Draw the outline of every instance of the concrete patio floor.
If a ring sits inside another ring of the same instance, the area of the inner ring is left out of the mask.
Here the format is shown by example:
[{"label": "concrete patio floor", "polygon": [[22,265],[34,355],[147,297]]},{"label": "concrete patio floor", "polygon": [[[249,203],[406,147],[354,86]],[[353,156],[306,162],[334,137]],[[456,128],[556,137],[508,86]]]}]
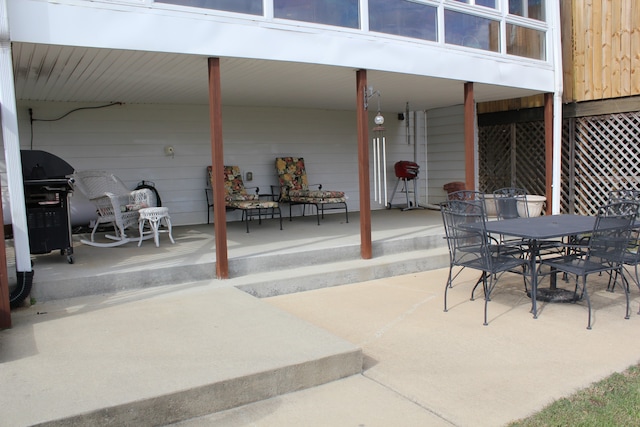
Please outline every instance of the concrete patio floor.
[{"label": "concrete patio floor", "polygon": [[[402,212],[398,209],[372,211],[372,236],[373,260],[362,260],[360,248],[360,226],[358,212],[350,212],[349,224],[341,214],[326,215],[319,227],[314,215],[283,220],[283,230],[279,229],[278,220],[251,221],[249,234],[242,222],[229,222],[227,226],[229,269],[229,283],[255,295],[268,296],[318,287],[348,283],[444,266],[448,261],[440,212],[432,210],[414,210]],[[43,301],[109,293],[130,289],[185,283],[203,280],[216,280],[214,224],[173,227],[173,236],[177,244],[172,245],[165,234],[160,234],[160,247],[156,247],[152,240],[145,240],[139,248],[135,242],[112,248],[94,247],[80,243],[80,239],[88,239],[90,234],[74,234],[74,264],[68,264],[65,256],[60,256],[59,251],[32,256],[34,274],[32,296],[37,301]],[[287,283],[282,281],[283,270],[288,270],[289,277],[305,277],[304,286],[287,289]],[[15,283],[14,255],[8,247],[9,279]],[[96,236],[96,241],[107,241],[100,233]],[[351,262],[343,268],[340,263]]]},{"label": "concrete patio floor", "polygon": [[533,319],[530,313],[530,299],[524,294],[520,278],[503,276],[489,305],[489,326],[482,326],[483,300],[469,301],[469,293],[478,275],[472,271],[463,273],[450,293],[452,305],[447,313],[443,312],[443,286],[446,280],[447,268],[270,298],[266,302],[362,348],[364,361],[362,374],[306,390],[176,424],[183,427],[200,426],[383,426],[500,426],[535,413],[554,400],[567,396],[615,372],[619,372],[640,361],[640,341],[635,338],[640,327],[638,308],[640,293],[635,286],[632,290],[631,320],[624,320],[624,296],[620,289],[614,293],[605,291],[607,281],[596,276],[591,288],[596,322],[591,330],[586,330],[587,312],[584,302],[573,304],[543,303],[539,319]]},{"label": "concrete patio floor", "polygon": [[[274,223],[254,224],[247,235],[242,224],[230,223],[230,257],[236,277],[226,280],[197,277],[215,272],[212,227],[176,227],[173,246],[164,235],[158,249],[149,241],[110,249],[76,246],[76,263],[70,266],[58,253],[35,257],[36,287],[41,293],[33,306],[12,311],[13,328],[0,331],[0,383],[5,391],[0,396],[0,424],[15,426],[40,425],[323,426],[498,426],[541,409],[546,404],[639,361],[640,290],[632,288],[631,320],[624,320],[624,294],[606,292],[603,277],[593,281],[594,330],[586,330],[587,314],[585,304],[542,304],[539,318],[534,320],[519,276],[503,276],[489,305],[489,326],[482,326],[483,300],[469,301],[469,293],[478,273],[464,271],[450,292],[450,311],[443,313],[442,300],[448,265],[438,211],[390,211],[373,213],[374,260],[359,260],[359,225],[354,214],[347,225],[331,214],[319,227],[296,218],[281,232]],[[294,268],[300,259],[310,266]],[[269,272],[256,274],[264,265]]]}]

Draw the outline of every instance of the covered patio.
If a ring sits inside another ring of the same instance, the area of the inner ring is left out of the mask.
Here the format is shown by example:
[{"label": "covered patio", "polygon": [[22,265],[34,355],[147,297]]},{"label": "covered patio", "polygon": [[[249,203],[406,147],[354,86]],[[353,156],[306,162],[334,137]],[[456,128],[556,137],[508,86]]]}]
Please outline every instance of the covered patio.
[{"label": "covered patio", "polygon": [[[360,224],[358,212],[350,212],[348,224],[342,214],[327,214],[318,227],[315,216],[284,218],[282,232],[276,219],[252,220],[251,232],[247,233],[244,223],[237,221],[227,223],[230,276],[229,280],[215,280],[215,241],[213,224],[175,226],[172,233],[176,243],[172,245],[165,233],[160,235],[160,246],[156,247],[152,240],[145,240],[139,248],[135,242],[114,248],[98,248],[79,243],[89,234],[73,234],[75,263],[70,265],[57,251],[43,255],[32,255],[34,272],[32,295],[36,302],[88,295],[107,294],[123,290],[166,285],[175,285],[204,280],[213,280],[213,284],[224,286],[235,286],[257,296],[264,297],[438,268],[448,265],[448,258],[441,217],[439,211],[424,209],[405,211],[395,209],[372,211],[372,236],[373,258],[365,261],[360,256]],[[10,245],[8,254],[10,287],[16,283],[13,253]]]}]

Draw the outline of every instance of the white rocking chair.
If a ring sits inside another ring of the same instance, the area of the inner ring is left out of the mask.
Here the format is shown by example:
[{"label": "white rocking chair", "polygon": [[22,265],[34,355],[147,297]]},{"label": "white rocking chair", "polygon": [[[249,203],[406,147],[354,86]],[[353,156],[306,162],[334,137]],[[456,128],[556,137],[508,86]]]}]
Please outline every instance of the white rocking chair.
[{"label": "white rocking chair", "polygon": [[[126,229],[138,230],[139,218],[139,209],[156,206],[155,194],[149,189],[129,190],[119,178],[112,174],[104,171],[75,171],[73,175],[73,185],[91,201],[96,206],[98,217],[91,234],[91,241],[82,238],[81,242],[88,245],[100,247],[115,247],[132,241],[139,242],[139,237],[127,237]],[[95,233],[100,224],[113,224],[115,235],[105,235],[106,238],[113,240],[113,242],[102,243],[95,241]],[[152,236],[144,236],[148,238]]]}]

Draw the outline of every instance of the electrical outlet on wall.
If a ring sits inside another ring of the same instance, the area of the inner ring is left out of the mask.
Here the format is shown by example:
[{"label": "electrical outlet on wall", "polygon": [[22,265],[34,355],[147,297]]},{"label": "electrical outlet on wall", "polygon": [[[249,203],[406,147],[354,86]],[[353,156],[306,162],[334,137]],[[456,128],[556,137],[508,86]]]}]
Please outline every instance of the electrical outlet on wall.
[{"label": "electrical outlet on wall", "polygon": [[253,176],[252,172],[246,172],[246,181],[252,181],[253,177]]}]

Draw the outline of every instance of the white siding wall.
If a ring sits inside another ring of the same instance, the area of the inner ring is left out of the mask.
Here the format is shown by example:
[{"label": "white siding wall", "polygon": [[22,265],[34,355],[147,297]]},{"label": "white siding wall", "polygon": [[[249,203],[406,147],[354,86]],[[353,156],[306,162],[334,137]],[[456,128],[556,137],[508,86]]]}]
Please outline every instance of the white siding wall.
[{"label": "white siding wall", "polygon": [[[77,170],[98,169],[111,171],[133,189],[140,180],[154,181],[164,205],[170,208],[173,223],[177,225],[204,223],[207,217],[205,197],[206,167],[211,164],[211,158],[208,105],[124,105],[76,111],[57,121],[42,121],[36,120],[57,118],[78,107],[97,106],[93,104],[22,102],[18,105],[21,148],[48,151],[64,159]],[[244,183],[248,186],[259,186],[262,193],[270,193],[270,186],[277,184],[274,163],[275,156],[304,156],[310,183],[322,183],[325,189],[346,191],[350,211],[359,211],[356,112],[273,108],[258,108],[223,106],[224,163],[240,166],[243,172],[253,171],[253,181]],[[394,161],[413,159],[413,145],[407,145],[404,122],[397,120],[397,113],[386,113],[388,190],[390,194],[395,184]],[[87,205],[81,206],[75,194],[71,219],[81,216]],[[5,216],[8,216],[6,178],[2,165]],[[28,108],[33,108],[33,144],[31,144]],[[175,147],[175,157],[166,157],[164,147],[169,145]],[[228,215],[229,220],[239,220],[239,214],[231,211]],[[372,209],[384,207],[372,202]]]},{"label": "white siding wall", "polygon": [[464,110],[462,105],[427,111],[428,132],[427,159],[429,176],[428,187],[429,203],[436,204],[446,200],[446,192],[443,188],[444,184],[456,181],[465,181],[464,120]]},{"label": "white siding wall", "polygon": [[[405,114],[405,120],[397,121],[397,114],[390,114],[386,116],[385,126],[387,127],[387,167],[388,197],[390,198],[395,187],[398,182],[395,173],[394,164],[399,161],[409,161],[416,162],[420,167],[417,184],[417,199],[419,204],[424,204],[426,200],[426,185],[427,169],[425,151],[424,112],[419,111]],[[388,201],[395,206],[401,207],[406,206],[406,195],[401,192],[404,183],[400,182],[394,199]],[[408,182],[410,202],[414,202],[413,187],[413,182]],[[417,143],[417,149],[413,146]]]}]

